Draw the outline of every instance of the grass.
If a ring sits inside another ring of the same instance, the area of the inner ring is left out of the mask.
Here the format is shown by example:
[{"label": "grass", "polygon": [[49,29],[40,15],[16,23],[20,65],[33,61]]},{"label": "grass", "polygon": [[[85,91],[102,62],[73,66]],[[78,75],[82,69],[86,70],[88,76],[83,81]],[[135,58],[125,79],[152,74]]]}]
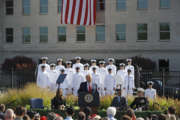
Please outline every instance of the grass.
[{"label": "grass", "polygon": [[[51,99],[55,96],[55,92],[52,92],[47,89],[43,89],[39,88],[34,84],[27,84],[24,89],[8,89],[6,93],[3,93],[0,97],[0,104],[5,104],[9,107],[11,107],[13,108],[19,105],[29,107],[30,105],[29,100],[32,98],[42,98],[44,101],[44,105],[49,107],[50,109],[51,103]],[[178,116],[179,114],[180,116],[180,101],[175,99],[176,100],[168,98],[169,99],[167,99],[163,97],[161,99],[160,97],[153,101],[150,100],[150,110],[153,111],[166,111],[169,106],[173,106],[176,108]],[[107,109],[107,107],[111,105],[111,102],[114,96],[105,96],[100,99],[100,109],[103,110]],[[66,102],[68,105],[75,106],[78,110],[77,104],[78,98],[72,95],[66,97]],[[128,97],[128,104],[131,104],[134,99],[134,97]],[[153,104],[156,103],[158,104]]]}]

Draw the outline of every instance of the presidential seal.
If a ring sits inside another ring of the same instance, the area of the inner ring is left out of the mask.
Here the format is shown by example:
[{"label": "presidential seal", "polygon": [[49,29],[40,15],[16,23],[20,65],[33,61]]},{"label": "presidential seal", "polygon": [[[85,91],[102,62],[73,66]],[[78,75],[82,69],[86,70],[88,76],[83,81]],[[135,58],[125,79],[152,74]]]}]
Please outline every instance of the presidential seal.
[{"label": "presidential seal", "polygon": [[94,100],[93,95],[89,94],[86,94],[84,97],[84,99],[86,103],[90,103]]}]

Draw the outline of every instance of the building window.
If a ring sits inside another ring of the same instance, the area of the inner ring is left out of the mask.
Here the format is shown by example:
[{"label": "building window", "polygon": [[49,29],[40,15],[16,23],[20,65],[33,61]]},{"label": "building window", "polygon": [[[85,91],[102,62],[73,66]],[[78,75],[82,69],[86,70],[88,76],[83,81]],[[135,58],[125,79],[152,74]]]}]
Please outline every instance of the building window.
[{"label": "building window", "polygon": [[85,27],[83,26],[78,26],[77,29],[77,41],[85,41]]},{"label": "building window", "polygon": [[14,13],[14,2],[13,1],[15,0],[6,0],[5,4],[6,8],[6,15],[13,15]]},{"label": "building window", "polygon": [[62,5],[62,0],[58,0],[58,13],[61,13]]},{"label": "building window", "polygon": [[147,9],[148,7],[148,0],[138,0],[138,1],[137,5],[138,3],[137,8],[140,9]]},{"label": "building window", "polygon": [[138,35],[138,40],[147,40],[148,38],[148,25],[146,24],[139,24],[137,25]]},{"label": "building window", "polygon": [[23,0],[22,5],[23,5],[22,9],[23,7],[23,14],[26,15],[30,15],[30,0]]},{"label": "building window", "polygon": [[66,40],[66,27],[61,27],[63,26],[59,27],[58,28],[58,42],[65,42]]},{"label": "building window", "polygon": [[48,12],[48,0],[40,0],[40,14],[47,14]]},{"label": "building window", "polygon": [[40,43],[47,43],[48,41],[48,27],[40,27]]},{"label": "building window", "polygon": [[105,26],[103,25],[97,25],[96,28],[96,41],[105,41]]},{"label": "building window", "polygon": [[160,0],[160,8],[170,8],[170,0]]},{"label": "building window", "polygon": [[116,24],[116,39],[117,41],[122,40],[126,40],[126,24]]},{"label": "building window", "polygon": [[6,28],[6,43],[13,43],[14,35],[13,28]]},{"label": "building window", "polygon": [[96,10],[99,11],[104,11],[105,9],[105,0],[96,0],[97,4],[96,2]]},{"label": "building window", "polygon": [[126,0],[116,0],[116,7],[117,11],[126,10],[126,6],[127,8],[126,4]]},{"label": "building window", "polygon": [[29,27],[25,27],[24,29],[23,27],[23,44],[30,44],[31,42],[31,32]]},{"label": "building window", "polygon": [[170,27],[169,23],[160,23],[160,40],[170,40]]}]

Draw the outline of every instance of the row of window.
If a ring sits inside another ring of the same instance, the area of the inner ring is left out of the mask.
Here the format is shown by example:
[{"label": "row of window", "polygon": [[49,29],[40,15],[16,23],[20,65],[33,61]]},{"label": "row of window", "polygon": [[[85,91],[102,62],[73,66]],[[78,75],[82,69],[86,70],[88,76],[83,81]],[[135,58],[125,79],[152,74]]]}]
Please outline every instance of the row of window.
[{"label": "row of window", "polygon": [[[142,40],[148,40],[148,24],[137,24],[137,40],[141,41]],[[170,27],[169,23],[160,23],[159,25],[160,29],[159,32],[160,36],[160,40],[170,40]],[[116,40],[119,41],[125,41],[126,39],[126,24],[116,24]],[[29,27],[25,27],[22,29],[22,33],[23,43],[26,44],[30,44],[32,39],[31,38],[31,28]],[[105,26],[103,25],[97,25],[96,28],[96,41],[105,41]],[[85,41],[86,39],[86,30],[84,26],[78,26],[76,29],[76,33],[77,35],[76,40],[79,41]],[[39,32],[40,30],[40,43],[47,43],[48,41],[48,27],[40,27]],[[58,31],[57,29],[58,35],[58,42],[65,42],[67,38],[66,35],[66,27],[64,26],[58,27]],[[14,32],[13,28],[6,28],[6,42],[9,43],[13,43],[14,39]]]},{"label": "row of window", "polygon": [[[22,10],[24,15],[30,15],[31,9],[31,0],[22,0]],[[6,8],[6,15],[13,15],[14,11],[14,0],[6,0],[6,4],[5,2]],[[116,7],[117,11],[126,10],[127,8],[127,0],[114,0],[112,1],[116,1]],[[48,0],[40,0],[40,14],[47,14],[48,12]],[[146,9],[148,8],[148,4],[149,0],[137,0],[137,8],[140,9]],[[105,8],[105,0],[97,0],[97,4],[96,5],[97,11],[104,10]],[[160,8],[170,8],[170,4],[171,0],[160,0]],[[62,5],[62,0],[57,0],[58,13],[62,12],[61,11]]]}]

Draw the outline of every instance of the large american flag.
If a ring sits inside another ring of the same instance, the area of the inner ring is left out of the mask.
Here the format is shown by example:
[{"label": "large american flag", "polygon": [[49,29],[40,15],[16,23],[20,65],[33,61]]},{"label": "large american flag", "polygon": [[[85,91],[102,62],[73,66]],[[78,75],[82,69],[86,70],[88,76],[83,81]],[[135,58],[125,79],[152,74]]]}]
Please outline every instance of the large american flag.
[{"label": "large american flag", "polygon": [[61,19],[61,23],[63,24],[67,24],[84,25],[86,26],[91,25],[95,25],[96,19],[96,0],[62,0],[62,4]]}]

